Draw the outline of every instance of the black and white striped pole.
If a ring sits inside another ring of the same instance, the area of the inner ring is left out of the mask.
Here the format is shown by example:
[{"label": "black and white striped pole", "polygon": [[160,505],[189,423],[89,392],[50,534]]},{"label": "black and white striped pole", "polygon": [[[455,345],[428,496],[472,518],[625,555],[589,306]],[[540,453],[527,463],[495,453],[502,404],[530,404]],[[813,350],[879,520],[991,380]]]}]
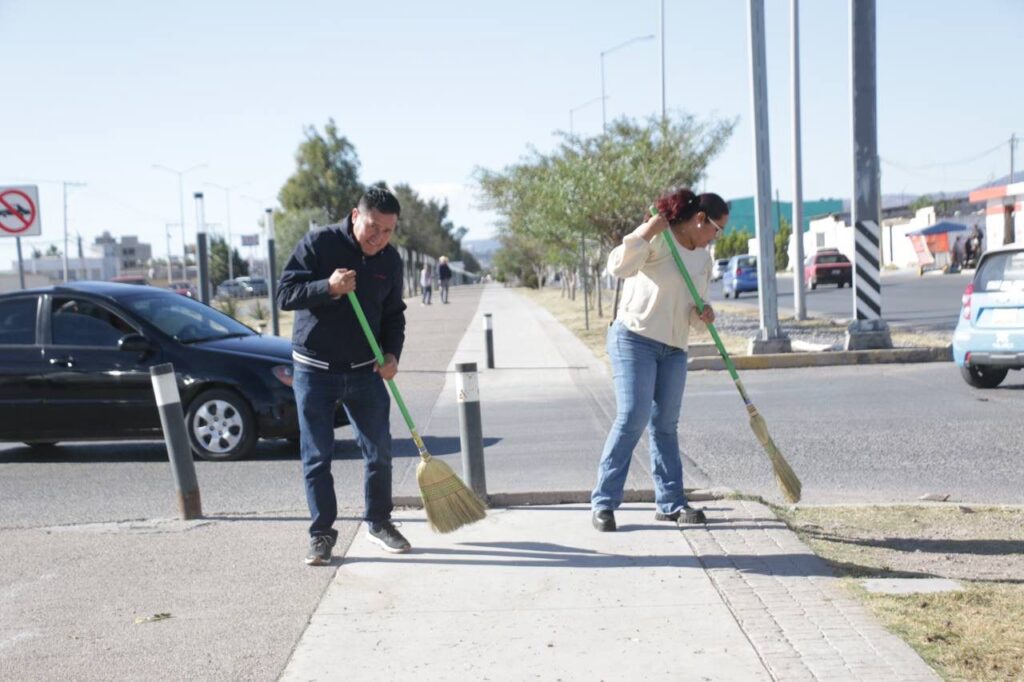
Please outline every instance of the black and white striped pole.
[{"label": "black and white striped pole", "polygon": [[880,236],[881,194],[877,145],[876,67],[876,23],[875,0],[851,0],[851,81],[854,172],[854,187],[851,218],[854,228],[854,278],[853,297],[854,319],[848,327],[844,346],[846,350],[893,348],[888,326],[882,318],[880,283]]},{"label": "black and white striped pole", "polygon": [[458,363],[456,367],[456,388],[459,411],[461,455],[463,473],[466,478],[466,483],[481,500],[487,500],[487,495],[483,448],[482,423],[479,395],[477,367],[476,363]]},{"label": "black and white striped pole", "polygon": [[191,446],[189,440],[174,371],[173,365],[168,363],[151,367],[151,379],[176,487],[179,512],[183,521],[202,517],[200,494],[194,464]]},{"label": "black and white striped pole", "polygon": [[494,361],[493,328],[492,314],[486,312],[483,316],[483,327],[485,334],[486,355],[487,369],[494,369],[495,366]]}]

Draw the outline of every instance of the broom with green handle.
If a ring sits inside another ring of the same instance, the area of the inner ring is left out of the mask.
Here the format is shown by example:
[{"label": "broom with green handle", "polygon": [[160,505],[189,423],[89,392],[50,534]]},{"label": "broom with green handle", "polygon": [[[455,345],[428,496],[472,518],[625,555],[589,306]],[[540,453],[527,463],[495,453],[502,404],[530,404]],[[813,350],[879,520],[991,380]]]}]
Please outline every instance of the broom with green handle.
[{"label": "broom with green handle", "polygon": [[[750,417],[750,427],[770,458],[776,480],[785,498],[791,503],[800,501],[802,484],[774,442],[768,430],[767,424],[750,399],[740,379],[733,363],[721,340],[713,323],[708,323],[707,327],[722,358],[744,402]],[[695,286],[672,238],[667,229],[662,234],[700,314],[704,312],[704,303]],[[651,215],[657,215],[656,206],[650,206]]]},{"label": "broom with green handle", "polygon": [[[421,460],[417,468],[417,479],[429,524],[436,532],[447,533],[484,518],[486,513],[483,503],[458,477],[446,463],[430,455],[417,430],[394,380],[388,378],[387,383],[416,444]],[[379,365],[384,365],[383,355],[354,291],[347,294],[361,327]]]}]

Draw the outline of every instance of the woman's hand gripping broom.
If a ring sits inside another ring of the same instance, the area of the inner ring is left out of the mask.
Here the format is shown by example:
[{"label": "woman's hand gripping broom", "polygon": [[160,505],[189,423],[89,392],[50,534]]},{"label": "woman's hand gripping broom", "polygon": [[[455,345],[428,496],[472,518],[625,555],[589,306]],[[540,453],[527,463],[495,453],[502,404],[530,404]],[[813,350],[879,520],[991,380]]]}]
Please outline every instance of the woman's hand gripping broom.
[{"label": "woman's hand gripping broom", "polygon": [[[732,361],[723,344],[713,323],[708,323],[707,327],[724,362],[745,404],[750,417],[750,427],[770,458],[776,480],[785,498],[791,503],[800,501],[802,484],[772,439],[765,421],[749,398]],[[695,303],[699,314],[704,311],[704,303],[691,278],[672,238],[667,230],[662,234]],[[657,215],[656,207],[650,206],[651,215]]]},{"label": "woman's hand gripping broom", "polygon": [[[417,478],[428,522],[434,531],[441,533],[447,533],[484,518],[486,514],[484,505],[468,487],[461,481],[447,464],[431,456],[422,440],[406,407],[395,382],[389,378],[387,383],[403,416],[418,450],[421,460],[417,468]],[[370,328],[355,292],[350,291],[347,295],[378,364],[384,365],[383,354]]]}]

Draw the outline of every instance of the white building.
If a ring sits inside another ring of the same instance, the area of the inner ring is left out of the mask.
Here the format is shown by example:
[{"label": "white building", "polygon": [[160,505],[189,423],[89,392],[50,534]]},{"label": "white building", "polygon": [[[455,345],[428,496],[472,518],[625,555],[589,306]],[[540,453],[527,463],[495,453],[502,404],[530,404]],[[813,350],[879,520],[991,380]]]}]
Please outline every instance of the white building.
[{"label": "white building", "polygon": [[117,274],[123,274],[139,272],[145,270],[149,265],[152,258],[152,248],[150,244],[140,242],[136,236],[132,235],[123,236],[118,242],[107,230],[100,236],[95,239],[91,249],[95,254],[107,258],[114,258],[117,262]]},{"label": "white building", "polygon": [[970,201],[976,203],[985,203],[984,215],[985,214],[983,250],[986,250],[1009,244],[1024,244],[1024,182],[984,188],[970,193]]}]

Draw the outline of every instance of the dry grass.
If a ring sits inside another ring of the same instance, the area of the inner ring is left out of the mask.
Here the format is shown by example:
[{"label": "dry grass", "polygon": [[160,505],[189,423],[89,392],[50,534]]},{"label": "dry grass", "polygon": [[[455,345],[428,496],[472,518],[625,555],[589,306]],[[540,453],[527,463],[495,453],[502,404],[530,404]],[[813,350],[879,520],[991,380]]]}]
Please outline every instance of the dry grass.
[{"label": "dry grass", "polygon": [[[613,319],[610,314],[614,295],[614,291],[607,291],[603,302],[604,316],[599,318],[594,309],[590,310],[589,330],[586,328],[582,295],[578,295],[576,301],[562,296],[559,289],[549,288],[540,289],[518,288],[516,291],[544,307],[564,326],[571,331],[599,358],[607,365],[609,362],[605,345],[607,329]],[[746,353],[747,338],[719,334],[729,354],[738,355]],[[702,324],[700,329],[695,328],[691,329],[690,344],[709,344],[713,343],[710,335]]]},{"label": "dry grass", "polygon": [[[849,586],[891,630],[900,635],[947,680],[1003,681],[1024,679],[1024,540],[1024,509],[997,508],[880,506],[876,507],[814,507],[776,508],[777,513],[821,556],[830,562],[837,574],[848,578]],[[855,579],[869,577],[946,577],[960,580],[966,590],[941,594],[887,595],[868,593]]]}]

